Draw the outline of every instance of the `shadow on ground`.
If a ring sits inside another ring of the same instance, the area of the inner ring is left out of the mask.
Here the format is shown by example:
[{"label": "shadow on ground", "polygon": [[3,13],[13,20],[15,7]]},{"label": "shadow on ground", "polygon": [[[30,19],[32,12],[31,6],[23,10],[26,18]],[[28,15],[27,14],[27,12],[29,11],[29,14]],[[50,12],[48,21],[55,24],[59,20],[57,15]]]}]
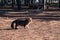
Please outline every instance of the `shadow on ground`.
[{"label": "shadow on ground", "polygon": [[0,30],[14,30],[11,28],[0,28]]}]

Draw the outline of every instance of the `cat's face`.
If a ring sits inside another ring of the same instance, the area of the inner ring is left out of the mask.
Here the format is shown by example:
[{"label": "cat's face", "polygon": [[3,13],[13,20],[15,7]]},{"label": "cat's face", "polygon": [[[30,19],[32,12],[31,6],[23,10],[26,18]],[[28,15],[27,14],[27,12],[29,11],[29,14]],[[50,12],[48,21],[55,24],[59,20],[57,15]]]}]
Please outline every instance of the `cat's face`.
[{"label": "cat's face", "polygon": [[32,18],[31,19],[30,17],[26,19],[30,22],[32,21]]}]

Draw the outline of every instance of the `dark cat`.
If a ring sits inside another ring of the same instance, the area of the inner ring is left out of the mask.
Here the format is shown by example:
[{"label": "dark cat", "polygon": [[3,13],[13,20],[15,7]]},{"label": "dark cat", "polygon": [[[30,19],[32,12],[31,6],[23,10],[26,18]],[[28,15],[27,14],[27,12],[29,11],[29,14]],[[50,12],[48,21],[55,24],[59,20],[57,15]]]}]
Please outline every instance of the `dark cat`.
[{"label": "dark cat", "polygon": [[27,25],[27,28],[30,23],[31,23],[32,19],[33,18],[28,18],[24,20],[17,19],[12,22],[11,27],[13,29],[17,29],[17,25],[18,27],[19,25],[24,27],[24,29]]}]

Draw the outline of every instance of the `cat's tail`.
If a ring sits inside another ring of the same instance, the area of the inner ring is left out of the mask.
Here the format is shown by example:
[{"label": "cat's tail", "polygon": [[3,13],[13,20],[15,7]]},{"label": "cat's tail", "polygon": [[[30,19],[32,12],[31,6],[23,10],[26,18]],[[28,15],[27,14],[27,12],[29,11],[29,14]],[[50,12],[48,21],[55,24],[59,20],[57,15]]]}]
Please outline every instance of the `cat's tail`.
[{"label": "cat's tail", "polygon": [[16,25],[14,21],[11,23],[11,28],[14,29],[15,25]]}]

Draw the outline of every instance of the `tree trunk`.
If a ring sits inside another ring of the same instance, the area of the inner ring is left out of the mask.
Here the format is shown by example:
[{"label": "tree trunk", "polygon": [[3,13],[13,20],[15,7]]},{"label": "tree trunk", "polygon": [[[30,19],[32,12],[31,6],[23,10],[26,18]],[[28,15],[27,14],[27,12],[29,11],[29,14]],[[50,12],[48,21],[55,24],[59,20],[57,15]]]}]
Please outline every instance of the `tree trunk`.
[{"label": "tree trunk", "polygon": [[15,1],[15,0],[12,0],[12,6],[14,9]]},{"label": "tree trunk", "polygon": [[59,9],[60,7],[60,0],[59,1]]}]

